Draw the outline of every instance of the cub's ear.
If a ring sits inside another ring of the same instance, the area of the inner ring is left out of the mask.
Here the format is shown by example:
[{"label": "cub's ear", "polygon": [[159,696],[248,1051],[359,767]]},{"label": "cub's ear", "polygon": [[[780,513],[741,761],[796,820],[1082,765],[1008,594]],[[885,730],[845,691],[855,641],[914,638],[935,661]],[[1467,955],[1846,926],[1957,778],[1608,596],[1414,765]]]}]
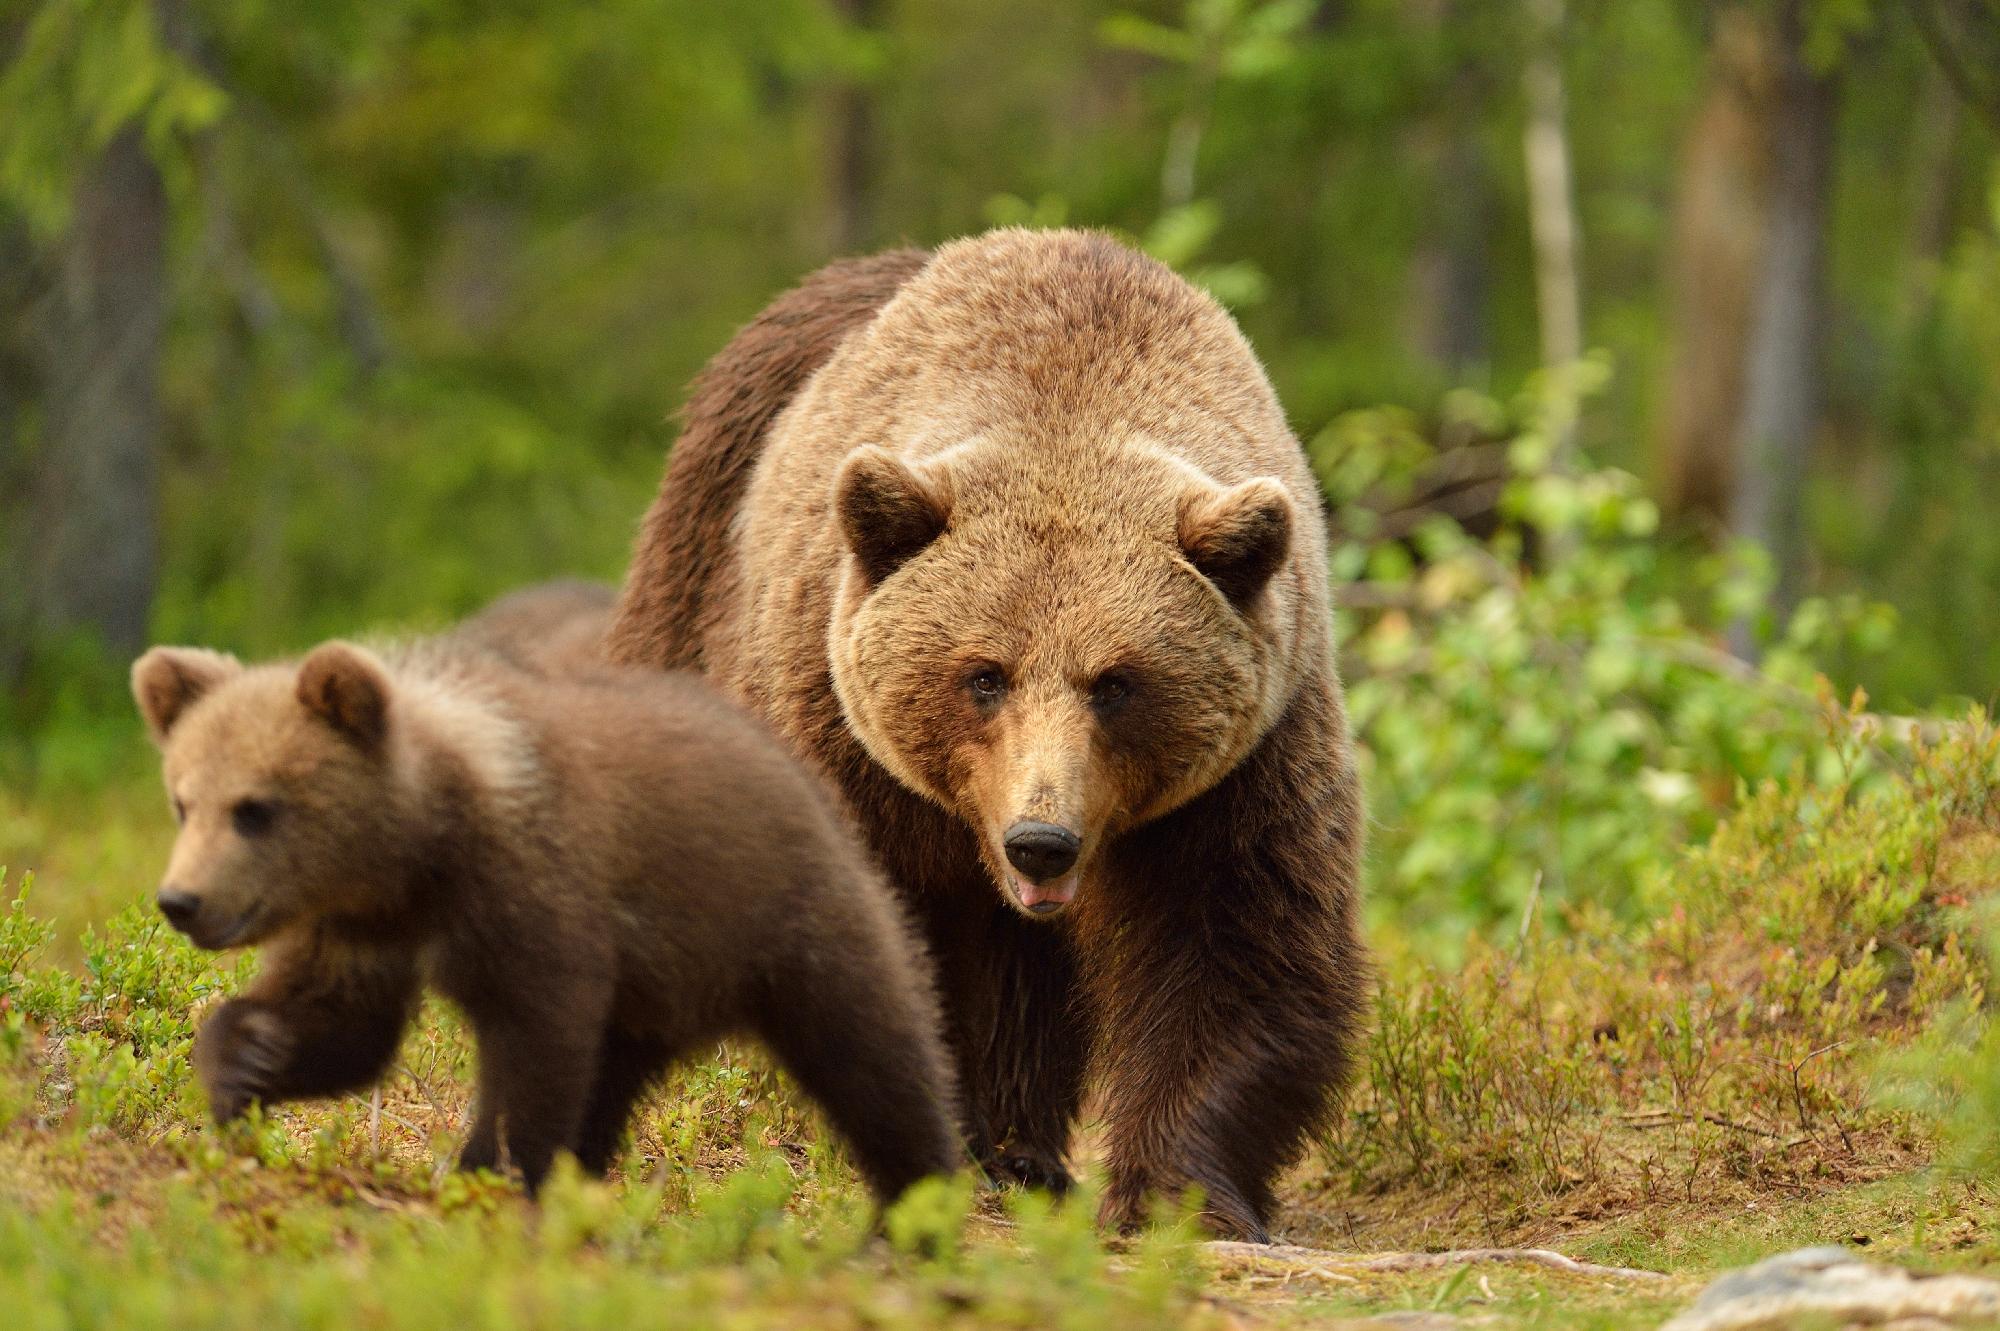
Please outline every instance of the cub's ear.
[{"label": "cub's ear", "polygon": [[952,509],[948,484],[943,478],[924,475],[885,449],[870,445],[856,449],[844,460],[835,480],[835,505],[845,539],[870,583],[879,583],[945,531]]},{"label": "cub's ear", "polygon": [[155,744],[163,743],[171,729],[189,706],[207,692],[242,671],[242,666],[234,656],[206,649],[186,647],[156,647],[141,655],[131,669],[131,686],[138,708]]},{"label": "cub's ear", "polygon": [[1179,541],[1190,562],[1235,604],[1241,607],[1261,592],[1285,561],[1290,549],[1294,517],[1292,501],[1279,481],[1262,476],[1225,489],[1205,489],[1184,499],[1179,511]]},{"label": "cub's ear", "polygon": [[316,648],[304,659],[297,672],[296,693],[301,704],[311,713],[349,739],[369,748],[380,743],[386,734],[391,687],[386,669],[370,651],[344,642],[333,641]]}]

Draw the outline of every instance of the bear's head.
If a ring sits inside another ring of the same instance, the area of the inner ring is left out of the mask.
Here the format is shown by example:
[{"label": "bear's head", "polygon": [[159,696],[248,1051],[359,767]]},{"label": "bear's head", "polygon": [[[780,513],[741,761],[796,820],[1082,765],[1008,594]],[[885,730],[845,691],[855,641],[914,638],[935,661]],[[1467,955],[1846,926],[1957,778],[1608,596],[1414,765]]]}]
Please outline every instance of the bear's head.
[{"label": "bear's head", "polygon": [[1286,486],[1266,476],[1225,485],[1142,438],[1061,450],[1024,450],[1008,439],[983,439],[914,459],[868,445],[849,453],[835,479],[833,504],[847,552],[830,635],[831,674],[846,717],[868,752],[909,788],[957,814],[974,830],[989,870],[1011,904],[1038,915],[1059,913],[1086,884],[1106,842],[1199,796],[1239,764],[1272,723],[1283,697],[1288,606],[1296,595],[1287,574],[1298,518]]},{"label": "bear's head", "polygon": [[243,666],[233,657],[202,649],[163,647],[146,652],[132,667],[132,688],[142,716],[162,754],[166,789],[180,829],[156,900],[169,921],[204,949],[254,944],[295,923],[344,914],[364,916],[385,907],[396,876],[384,871],[400,830],[390,750],[392,689],[388,671],[368,650],[336,641],[319,647],[296,665]]}]

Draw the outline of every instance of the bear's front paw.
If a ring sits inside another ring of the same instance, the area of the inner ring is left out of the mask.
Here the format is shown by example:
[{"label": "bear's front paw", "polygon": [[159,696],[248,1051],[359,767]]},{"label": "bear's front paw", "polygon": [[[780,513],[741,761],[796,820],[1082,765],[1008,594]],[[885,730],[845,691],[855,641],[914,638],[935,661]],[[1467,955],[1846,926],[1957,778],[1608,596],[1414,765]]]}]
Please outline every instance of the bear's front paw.
[{"label": "bear's front paw", "polygon": [[[1114,1180],[1099,1205],[1098,1224],[1103,1231],[1132,1236],[1154,1220],[1171,1221],[1178,1207],[1185,1204],[1186,1193],[1176,1192],[1163,1201],[1158,1194],[1130,1183]],[[1202,1227],[1214,1238],[1260,1244],[1273,1242],[1265,1223],[1235,1188],[1225,1184],[1198,1184],[1193,1185],[1205,1199],[1197,1218]]]},{"label": "bear's front paw", "polygon": [[994,1153],[983,1162],[985,1171],[996,1184],[1043,1190],[1059,1197],[1067,1194],[1075,1182],[1061,1159],[1030,1146],[1015,1145]]},{"label": "bear's front paw", "polygon": [[193,1054],[196,1068],[207,1094],[214,1121],[226,1124],[244,1114],[252,1102],[274,1100],[280,1089],[279,1077],[290,1057],[295,1039],[284,1021],[268,1008],[241,999],[225,1003],[198,1033]]}]

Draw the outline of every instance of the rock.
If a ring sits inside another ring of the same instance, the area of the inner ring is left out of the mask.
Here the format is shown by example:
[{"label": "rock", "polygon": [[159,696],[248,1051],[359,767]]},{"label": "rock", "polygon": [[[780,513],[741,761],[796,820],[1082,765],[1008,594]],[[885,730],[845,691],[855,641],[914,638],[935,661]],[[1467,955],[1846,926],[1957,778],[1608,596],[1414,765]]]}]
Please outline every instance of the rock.
[{"label": "rock", "polygon": [[2000,1321],[2000,1281],[1971,1275],[1926,1275],[1862,1261],[1843,1247],[1817,1247],[1782,1254],[1718,1278],[1688,1308],[1665,1324],[1661,1331],[1750,1331],[1754,1328],[1787,1327],[1805,1321],[1828,1326],[1878,1328],[1889,1331],[1939,1331]]}]

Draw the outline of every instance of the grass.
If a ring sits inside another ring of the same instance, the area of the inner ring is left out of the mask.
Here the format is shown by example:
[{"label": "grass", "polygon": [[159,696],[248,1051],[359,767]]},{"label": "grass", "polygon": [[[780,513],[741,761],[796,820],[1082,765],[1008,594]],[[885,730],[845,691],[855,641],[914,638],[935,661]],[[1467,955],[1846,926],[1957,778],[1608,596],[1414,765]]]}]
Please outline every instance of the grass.
[{"label": "grass", "polygon": [[1973,906],[2000,884],[2000,809],[1993,780],[2000,740],[1981,722],[1914,752],[1886,792],[1772,782],[1749,794],[1712,839],[1657,876],[1635,923],[1583,908],[1551,932],[1532,920],[1517,938],[1474,944],[1462,966],[1449,970],[1404,958],[1382,996],[1366,1079],[1344,1130],[1330,1140],[1319,1184],[1336,1212],[1359,1193],[1362,1211],[1397,1217],[1384,1231],[1412,1244],[1446,1238],[1531,1242],[1650,1207],[1802,1196],[1905,1172],[1929,1162],[1936,1145],[1921,1117],[1886,1107],[1871,1090],[1884,1051],[1909,1045],[1949,1014],[1983,1004],[1987,983]]},{"label": "grass", "polygon": [[2000,878],[2000,735],[1978,717],[1892,758],[1895,779],[1860,785],[1783,780],[1746,792],[1713,838],[1660,870],[1636,913],[1530,910],[1518,927],[1444,966],[1385,936],[1385,983],[1365,1073],[1338,1124],[1288,1179],[1280,1228],[1292,1242],[1345,1251],[1529,1244],[1668,1273],[1667,1281],[1627,1284],[1501,1265],[1400,1273],[1302,1272],[1202,1250],[1182,1226],[1109,1247],[1090,1228],[1091,1200],[1056,1208],[1033,1196],[976,1194],[966,1181],[923,1189],[873,1228],[864,1195],[816,1120],[753,1050],[729,1048],[679,1073],[642,1113],[624,1163],[607,1184],[562,1177],[539,1206],[447,1167],[466,1121],[470,1051],[452,1011],[428,1006],[378,1095],[285,1109],[220,1132],[206,1125],[186,1054],[203,1007],[242,983],[254,961],[193,952],[134,899],[162,861],[169,834],[155,794],[135,781],[59,803],[0,802],[0,848],[37,866],[37,879],[13,878],[0,919],[0,1301],[16,1327],[469,1326],[1099,1327],[1313,1325],[1387,1311],[1476,1313],[1510,1326],[1650,1326],[1691,1297],[1711,1272],[1794,1246],[1833,1241],[1929,1268],[2000,1264],[2000,1199],[1980,1175],[1943,1167],[1955,1119],[1920,1093],[1931,1043],[1964,1040],[1991,984],[1978,924]]}]

